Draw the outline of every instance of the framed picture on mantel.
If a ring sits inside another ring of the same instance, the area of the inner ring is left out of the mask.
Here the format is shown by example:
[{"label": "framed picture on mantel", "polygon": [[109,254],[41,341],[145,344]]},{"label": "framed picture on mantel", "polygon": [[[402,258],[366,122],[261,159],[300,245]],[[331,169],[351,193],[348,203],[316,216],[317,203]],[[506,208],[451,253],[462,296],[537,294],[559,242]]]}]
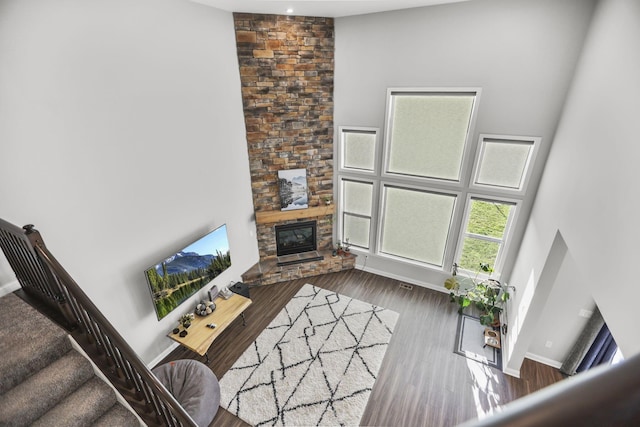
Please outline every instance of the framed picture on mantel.
[{"label": "framed picture on mantel", "polygon": [[281,209],[283,211],[308,208],[308,191],[306,175],[306,169],[291,169],[289,170],[282,170],[278,171],[278,181],[280,197]]}]

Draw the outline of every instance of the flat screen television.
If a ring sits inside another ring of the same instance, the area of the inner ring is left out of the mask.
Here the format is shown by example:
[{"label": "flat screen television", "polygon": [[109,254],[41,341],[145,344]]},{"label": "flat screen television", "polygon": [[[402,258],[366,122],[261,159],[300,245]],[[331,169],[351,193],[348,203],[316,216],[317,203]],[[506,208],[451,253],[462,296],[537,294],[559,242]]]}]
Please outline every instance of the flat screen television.
[{"label": "flat screen television", "polygon": [[144,271],[151,293],[157,317],[159,321],[232,265],[231,260],[226,224],[221,226]]}]

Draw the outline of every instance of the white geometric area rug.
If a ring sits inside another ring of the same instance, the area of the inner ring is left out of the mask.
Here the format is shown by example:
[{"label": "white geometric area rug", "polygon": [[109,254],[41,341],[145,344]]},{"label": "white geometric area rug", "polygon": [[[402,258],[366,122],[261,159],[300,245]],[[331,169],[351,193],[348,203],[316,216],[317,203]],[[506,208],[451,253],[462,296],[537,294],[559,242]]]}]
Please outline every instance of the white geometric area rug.
[{"label": "white geometric area rug", "polygon": [[358,425],[364,411],[398,317],[395,312],[310,285],[306,283],[286,306],[243,354],[221,380],[221,406],[250,424],[256,426],[315,426]]}]

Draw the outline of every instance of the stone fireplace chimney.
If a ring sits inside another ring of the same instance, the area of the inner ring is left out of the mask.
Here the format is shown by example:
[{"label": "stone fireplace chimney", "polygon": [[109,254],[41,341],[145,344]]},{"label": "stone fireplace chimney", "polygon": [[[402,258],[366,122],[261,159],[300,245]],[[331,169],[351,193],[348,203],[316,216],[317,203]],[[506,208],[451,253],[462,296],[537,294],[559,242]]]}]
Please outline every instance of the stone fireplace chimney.
[{"label": "stone fireplace chimney", "polygon": [[[329,210],[322,200],[326,197],[333,199],[333,127],[334,47],[334,22],[331,18],[234,13],[237,46],[254,204],[258,233],[258,244],[260,255],[259,270],[276,258],[276,249],[274,225],[299,220],[317,220],[317,243],[319,251],[331,251],[333,230],[333,205]],[[281,217],[270,215],[279,211],[278,170],[306,168],[308,186],[309,208]],[[260,279],[262,284],[289,279],[290,275],[286,278]],[[299,271],[310,266],[298,267]],[[268,223],[263,219],[268,215]]]}]

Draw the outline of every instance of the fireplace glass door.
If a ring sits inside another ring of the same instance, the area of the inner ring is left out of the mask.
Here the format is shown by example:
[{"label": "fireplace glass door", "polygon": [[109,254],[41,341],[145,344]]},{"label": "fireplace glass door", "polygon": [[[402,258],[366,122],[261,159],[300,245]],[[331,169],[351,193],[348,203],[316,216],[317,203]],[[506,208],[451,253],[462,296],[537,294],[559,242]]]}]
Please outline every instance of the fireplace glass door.
[{"label": "fireplace glass door", "polygon": [[299,222],[290,224],[280,225],[275,227],[277,251],[277,256],[281,256],[313,251],[317,250],[316,235],[316,221],[309,221],[305,222]]}]

